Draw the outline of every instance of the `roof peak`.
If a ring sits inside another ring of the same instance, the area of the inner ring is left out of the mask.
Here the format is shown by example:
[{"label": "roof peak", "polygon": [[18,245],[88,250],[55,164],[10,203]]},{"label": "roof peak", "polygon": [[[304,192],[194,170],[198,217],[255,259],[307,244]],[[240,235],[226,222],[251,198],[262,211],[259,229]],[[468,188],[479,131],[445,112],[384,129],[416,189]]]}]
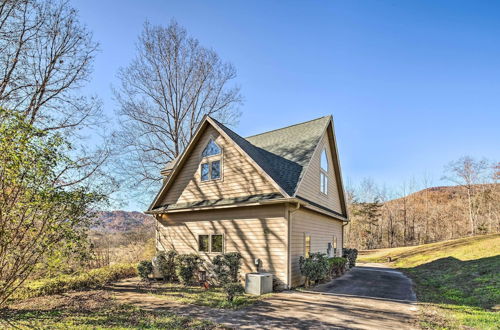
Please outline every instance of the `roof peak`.
[{"label": "roof peak", "polygon": [[245,139],[251,138],[257,136],[273,132],[290,128],[291,127],[297,126],[305,124],[322,119],[329,117],[331,117],[331,115],[328,115],[320,117],[314,119],[298,123],[275,129],[267,131],[249,136],[246,136]]}]

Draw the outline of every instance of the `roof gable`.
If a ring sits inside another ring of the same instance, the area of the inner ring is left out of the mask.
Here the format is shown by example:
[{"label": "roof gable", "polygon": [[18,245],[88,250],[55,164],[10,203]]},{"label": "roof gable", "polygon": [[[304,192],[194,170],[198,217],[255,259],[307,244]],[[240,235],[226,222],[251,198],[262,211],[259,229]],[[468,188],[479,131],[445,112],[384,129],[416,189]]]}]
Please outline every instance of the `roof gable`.
[{"label": "roof gable", "polygon": [[298,197],[297,193],[313,156],[317,150],[322,139],[327,135],[330,142],[330,147],[333,157],[333,165],[336,171],[337,181],[341,203],[342,214],[346,215],[346,208],[335,137],[333,131],[333,123],[331,115],[302,123],[244,138],[214,119],[207,116],[202,122],[192,140],[182,155],[172,162],[168,166],[174,170],[148,210],[160,207],[161,200],[186,160],[187,156],[198,142],[202,131],[208,124],[219,132],[224,138],[233,143],[237,150],[256,168],[258,172],[272,184],[283,197]]},{"label": "roof gable", "polygon": [[330,121],[330,115],[313,120],[245,138],[242,137],[220,123],[214,121],[263,169],[289,196],[295,196],[298,185],[304,176],[305,170],[318,144],[325,131],[327,125]]}]

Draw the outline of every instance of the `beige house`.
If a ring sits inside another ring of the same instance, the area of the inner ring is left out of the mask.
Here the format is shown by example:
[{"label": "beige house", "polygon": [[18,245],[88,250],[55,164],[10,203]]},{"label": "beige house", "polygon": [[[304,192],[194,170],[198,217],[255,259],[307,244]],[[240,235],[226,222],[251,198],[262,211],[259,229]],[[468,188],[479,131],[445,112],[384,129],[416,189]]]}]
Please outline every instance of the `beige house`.
[{"label": "beige house", "polygon": [[278,283],[285,287],[294,287],[302,283],[298,262],[300,257],[315,252],[320,252],[340,255],[343,244],[343,227],[348,220],[332,117],[329,116],[244,138],[210,117],[205,117],[187,148],[181,156],[162,170],[164,184],[146,213],[154,214],[157,220],[157,250],[175,249],[178,253],[199,253],[208,263],[216,254],[228,252],[241,252],[243,259],[242,273],[261,271],[273,273]]}]

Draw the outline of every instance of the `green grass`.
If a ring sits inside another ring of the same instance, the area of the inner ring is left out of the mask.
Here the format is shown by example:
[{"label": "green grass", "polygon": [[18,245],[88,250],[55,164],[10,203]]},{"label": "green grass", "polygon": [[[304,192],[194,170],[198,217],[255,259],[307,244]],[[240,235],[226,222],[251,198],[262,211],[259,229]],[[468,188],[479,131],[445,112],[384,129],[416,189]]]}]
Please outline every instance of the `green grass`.
[{"label": "green grass", "polygon": [[232,309],[239,309],[251,305],[268,296],[269,295],[255,296],[246,294],[235,297],[232,302],[226,301],[226,296],[221,288],[213,287],[207,290],[198,286],[184,286],[180,284],[170,283],[166,283],[159,286],[151,291],[155,295],[169,300],[187,304],[192,304],[217,308]]},{"label": "green grass", "polygon": [[500,314],[498,310],[500,302],[500,235],[488,235],[410,247],[378,250],[363,254],[359,261],[370,262],[385,262],[390,257],[393,265],[409,275],[414,281],[419,302],[426,304],[423,310],[422,325],[427,328],[457,328],[466,327],[478,329],[500,329]]},{"label": "green grass", "polygon": [[125,329],[138,328],[159,329],[213,329],[218,327],[210,322],[187,317],[179,316],[166,312],[154,312],[141,310],[135,307],[124,305],[112,305],[110,306],[91,311],[45,310],[30,310],[12,311],[4,312],[4,316],[0,314],[0,328],[11,329]]}]

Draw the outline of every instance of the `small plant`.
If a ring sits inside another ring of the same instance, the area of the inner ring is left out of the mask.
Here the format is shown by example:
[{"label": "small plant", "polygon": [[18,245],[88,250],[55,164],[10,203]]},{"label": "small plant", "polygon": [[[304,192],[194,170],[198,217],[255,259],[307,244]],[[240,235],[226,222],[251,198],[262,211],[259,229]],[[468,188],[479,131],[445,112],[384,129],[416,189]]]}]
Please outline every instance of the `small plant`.
[{"label": "small plant", "polygon": [[306,278],[305,284],[307,288],[311,282],[314,282],[316,284],[321,280],[325,279],[328,275],[329,267],[328,258],[326,254],[322,253],[312,253],[309,258],[300,257],[299,262],[300,269],[302,276],[303,274]]},{"label": "small plant", "polygon": [[331,277],[337,277],[342,275],[345,271],[346,266],[348,261],[346,258],[340,257],[334,257],[328,259],[329,267],[329,273]]},{"label": "small plant", "polygon": [[240,295],[244,293],[244,288],[241,283],[237,282],[232,282],[234,283],[228,283],[223,285],[223,289],[226,294],[226,297],[228,302],[232,302],[237,295]]},{"label": "small plant", "polygon": [[351,268],[355,267],[355,265],[358,253],[358,250],[354,248],[353,249],[349,248],[344,248],[342,252],[342,257],[347,259],[349,268]]},{"label": "small plant", "polygon": [[201,261],[199,256],[195,254],[182,254],[175,257],[175,265],[176,274],[178,278],[181,283],[186,285],[192,282],[195,273],[200,265]]},{"label": "small plant", "polygon": [[170,282],[176,280],[176,271],[175,258],[177,255],[176,251],[171,250],[166,252],[162,251],[158,253],[155,260],[159,271],[161,275],[164,280]]},{"label": "small plant", "polygon": [[146,280],[150,277],[149,276],[153,271],[152,261],[144,260],[140,262],[137,267],[137,271],[142,280]]},{"label": "small plant", "polygon": [[213,260],[213,271],[215,275],[217,281],[220,285],[231,282],[233,283],[238,282],[239,278],[239,273],[241,265],[241,261],[242,257],[240,253],[232,252],[221,255],[217,255]]}]

